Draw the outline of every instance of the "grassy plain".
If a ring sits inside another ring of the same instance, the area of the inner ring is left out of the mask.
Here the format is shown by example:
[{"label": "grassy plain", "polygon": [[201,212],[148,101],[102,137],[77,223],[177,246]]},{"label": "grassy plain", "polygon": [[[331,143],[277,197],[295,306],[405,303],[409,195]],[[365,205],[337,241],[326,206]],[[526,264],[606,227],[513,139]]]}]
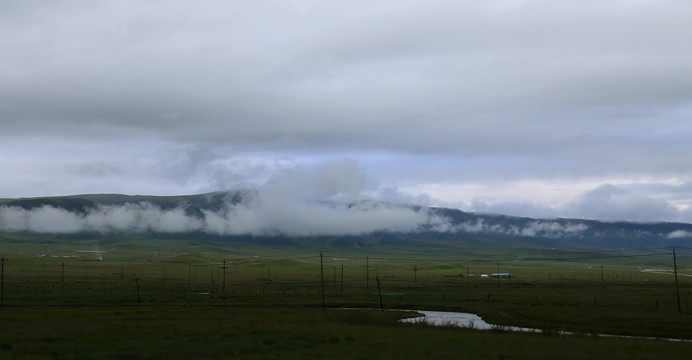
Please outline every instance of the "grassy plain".
[{"label": "grassy plain", "polygon": [[[357,247],[287,247],[248,243],[185,239],[49,240],[19,235],[5,237],[0,244],[5,261],[3,281],[3,308],[0,312],[0,358],[259,358],[518,358],[607,358],[611,359],[688,358],[691,343],[598,337],[593,333],[692,339],[691,312],[688,301],[692,296],[692,278],[680,277],[680,309],[677,300],[670,251],[568,251],[545,248],[485,248],[481,246],[460,246],[455,248]],[[488,331],[398,323],[409,313],[366,310],[341,310],[337,308],[380,308],[390,309],[419,309],[474,312],[490,323],[544,329],[540,334]],[[684,251],[678,259],[679,272],[690,274],[692,263]],[[481,276],[500,271],[515,274],[511,280]],[[643,268],[662,269],[663,273],[642,273]],[[583,335],[558,335],[561,330]]]}]

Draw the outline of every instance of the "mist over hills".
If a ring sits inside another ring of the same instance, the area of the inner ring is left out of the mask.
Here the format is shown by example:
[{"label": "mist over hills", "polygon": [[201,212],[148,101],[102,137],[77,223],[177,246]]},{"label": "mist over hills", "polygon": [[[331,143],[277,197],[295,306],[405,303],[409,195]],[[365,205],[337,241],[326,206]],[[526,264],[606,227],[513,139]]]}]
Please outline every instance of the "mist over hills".
[{"label": "mist over hills", "polygon": [[268,194],[250,190],[240,190],[181,196],[135,196],[115,194],[91,194],[55,197],[0,199],[0,233],[13,233],[22,232],[59,235],[63,237],[80,236],[111,236],[123,233],[149,235],[164,234],[169,236],[194,235],[229,239],[252,238],[274,243],[292,244],[308,238],[323,237],[337,238],[345,245],[357,243],[359,239],[375,237],[388,243],[474,242],[497,245],[508,244],[532,244],[541,246],[579,248],[625,248],[629,249],[682,246],[692,241],[692,224],[680,223],[651,223],[607,222],[577,219],[540,219],[464,212],[458,209],[427,207],[360,200],[347,202],[302,200],[276,193]]}]

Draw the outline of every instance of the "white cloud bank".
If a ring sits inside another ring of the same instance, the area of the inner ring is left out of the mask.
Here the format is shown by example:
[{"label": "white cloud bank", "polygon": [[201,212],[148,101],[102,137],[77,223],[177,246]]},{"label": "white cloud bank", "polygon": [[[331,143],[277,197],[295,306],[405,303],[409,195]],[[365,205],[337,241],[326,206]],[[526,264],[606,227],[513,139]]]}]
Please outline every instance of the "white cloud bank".
[{"label": "white cloud bank", "polygon": [[358,235],[380,231],[391,232],[415,232],[420,231],[492,233],[523,236],[556,236],[578,233],[586,228],[582,225],[564,225],[550,221],[536,221],[523,228],[489,225],[482,222],[455,224],[425,207],[417,207],[366,199],[374,197],[378,200],[430,200],[424,196],[407,196],[394,187],[382,187],[367,179],[358,163],[352,160],[345,159],[312,167],[298,167],[287,169],[272,178],[256,192],[248,192],[241,202],[227,201],[218,211],[202,210],[202,216],[194,216],[185,212],[184,205],[171,209],[163,209],[151,203],[128,203],[121,205],[102,205],[83,213],[76,213],[46,205],[28,210],[18,207],[0,206],[0,229],[7,231],[30,231],[48,233],[73,233],[82,231],[109,232],[145,232],[149,231],[170,233],[198,231],[221,235],[273,235],[282,234],[296,236],[331,235]]},{"label": "white cloud bank", "polygon": [[692,238],[692,232],[688,231],[681,230],[677,230],[668,234],[667,237],[670,239],[691,238]]},{"label": "white cloud bank", "polygon": [[[425,193],[404,192],[395,186],[384,186],[369,178],[356,160],[344,159],[313,166],[285,166],[239,203],[228,202],[218,211],[202,210],[201,216],[187,214],[184,208],[162,209],[150,203],[130,203],[122,205],[102,205],[83,213],[74,213],[48,206],[27,210],[17,207],[0,206],[0,231],[31,231],[47,233],[73,233],[82,231],[109,232],[127,231],[142,232],[150,231],[171,233],[196,231],[222,235],[271,235],[282,234],[298,236],[327,235],[357,235],[380,231],[399,232],[433,231],[446,232],[489,233],[513,236],[544,237],[552,238],[578,235],[589,228],[577,220],[567,223],[550,220],[537,220],[521,226],[489,224],[482,221],[455,224],[425,208],[397,205],[403,203],[427,206],[438,200]],[[656,192],[688,192],[688,186],[664,186],[648,190],[639,186],[606,184],[584,192],[563,205],[550,208],[531,203],[475,201],[458,207],[462,210],[475,212],[525,216],[546,219],[564,218],[637,221],[646,222],[681,217],[690,213],[689,209],[679,210],[663,198],[647,195]],[[668,238],[688,237],[687,232],[672,232]]]},{"label": "white cloud bank", "polygon": [[683,207],[676,206],[678,197],[685,199],[689,197],[689,183],[675,186],[652,183],[629,183],[619,184],[605,183],[577,194],[573,197],[565,199],[560,203],[550,205],[543,202],[531,199],[532,194],[520,191],[516,191],[512,194],[507,189],[501,190],[501,195],[506,195],[510,200],[493,198],[489,199],[475,198],[467,202],[459,202],[457,206],[463,210],[481,213],[499,214],[540,218],[568,218],[598,220],[607,222],[618,221],[626,221],[646,223],[657,222],[675,222],[692,223],[692,207],[686,207],[686,200],[682,201]]},{"label": "white cloud bank", "polygon": [[131,203],[114,206],[99,206],[83,214],[73,212],[47,205],[29,210],[18,207],[0,206],[0,231],[29,231],[43,233],[74,233],[87,231],[103,233],[122,232],[154,232],[173,233],[198,231],[218,235],[277,235],[302,236],[333,235],[358,235],[376,232],[417,232],[422,231],[488,233],[533,237],[538,236],[554,238],[578,234],[589,227],[580,223],[561,224],[553,221],[534,221],[523,227],[485,224],[482,219],[474,223],[451,224],[448,218],[434,214],[427,208],[416,209],[404,206],[367,201],[349,204],[343,203],[295,203],[276,206],[261,195],[246,203],[228,204],[224,211],[216,212],[203,210],[203,217],[186,214],[184,208],[162,209],[150,203]]},{"label": "white cloud bank", "polygon": [[176,232],[193,231],[201,226],[200,222],[186,215],[183,209],[163,210],[149,203],[129,204],[117,206],[101,206],[85,214],[80,214],[47,205],[29,210],[18,207],[0,207],[0,228],[9,231],[27,231],[57,233],[73,233],[83,231],[96,231],[100,232],[119,231],[132,231],[136,232],[149,231]]},{"label": "white cloud bank", "polygon": [[495,224],[487,224],[481,219],[474,223],[463,223],[455,226],[452,230],[476,233],[491,233],[512,236],[537,237],[557,238],[567,236],[575,236],[588,229],[587,225],[579,222],[563,224],[553,221],[541,221],[539,220],[531,222],[523,227],[513,226],[503,226]]},{"label": "white cloud bank", "polygon": [[425,211],[415,211],[411,209],[365,202],[351,207],[344,205],[312,204],[298,204],[289,211],[285,209],[262,205],[258,200],[248,204],[230,205],[223,214],[204,210],[204,217],[197,217],[186,214],[183,208],[164,210],[150,203],[130,204],[114,206],[100,206],[84,214],[75,213],[47,205],[29,210],[16,207],[0,207],[0,229],[7,231],[30,231],[44,233],[74,233],[82,231],[109,232],[145,232],[149,231],[170,233],[199,231],[219,235],[270,235],[285,234],[295,236],[328,235],[355,235],[379,231],[417,231],[424,225],[434,226],[445,221],[439,217],[431,216]]},{"label": "white cloud bank", "polygon": [[29,210],[16,207],[0,207],[0,228],[9,231],[27,231],[61,233],[72,233],[82,231],[108,232],[119,231],[143,232],[150,231],[170,233],[196,231],[222,235],[267,235],[284,234],[298,236],[325,235],[355,235],[380,231],[413,232],[422,229],[443,229],[449,227],[444,219],[431,213],[425,208],[418,209],[398,205],[362,200],[367,188],[367,182],[357,163],[351,160],[343,160],[309,168],[294,168],[285,170],[278,176],[274,177],[256,193],[251,193],[239,203],[226,202],[221,211],[202,210],[203,217],[186,214],[183,207],[171,209],[162,209],[150,203],[131,203],[114,206],[99,206],[83,214],[74,213],[47,205]]}]

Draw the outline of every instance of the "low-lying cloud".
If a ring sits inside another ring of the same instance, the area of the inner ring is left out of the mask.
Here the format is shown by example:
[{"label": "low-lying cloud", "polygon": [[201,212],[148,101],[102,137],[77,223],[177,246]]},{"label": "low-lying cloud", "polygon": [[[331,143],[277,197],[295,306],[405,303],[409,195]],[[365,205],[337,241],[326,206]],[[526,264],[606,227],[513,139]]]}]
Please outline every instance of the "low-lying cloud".
[{"label": "low-lying cloud", "polygon": [[[0,230],[13,232],[24,231],[43,233],[63,233],[94,232],[103,233],[126,232],[159,232],[166,233],[201,232],[218,235],[278,235],[301,236],[332,235],[358,235],[376,232],[419,232],[424,231],[447,232],[490,233],[516,236],[541,237],[558,237],[576,235],[589,228],[583,223],[562,224],[554,221],[534,221],[522,227],[487,224],[481,218],[476,222],[452,224],[448,218],[435,214],[428,209],[369,201],[360,201],[353,203],[309,202],[278,205],[259,195],[249,201],[236,204],[229,203],[220,211],[202,210],[202,216],[188,214],[183,207],[163,209],[151,203],[129,203],[121,205],[101,205],[82,214],[47,205],[31,209],[4,206],[0,208]],[[670,237],[685,236],[677,233]]]},{"label": "low-lying cloud", "polygon": [[[199,232],[221,235],[278,235],[301,236],[336,235],[359,235],[376,232],[411,232],[434,231],[448,233],[482,233],[516,236],[554,238],[581,236],[590,227],[579,220],[568,221],[554,220],[558,217],[619,221],[623,219],[650,222],[661,219],[656,214],[669,213],[673,215],[681,212],[665,201],[621,186],[606,184],[586,192],[559,208],[540,208],[537,204],[524,203],[519,212],[525,213],[527,208],[535,208],[533,217],[553,220],[518,221],[512,224],[479,219],[458,223],[426,207],[398,205],[402,203],[426,205],[434,200],[426,194],[410,194],[402,192],[395,186],[384,186],[368,178],[357,162],[348,158],[311,167],[303,166],[284,167],[255,191],[244,192],[241,202],[230,198],[223,204],[209,208],[191,209],[189,204],[163,208],[152,202],[136,202],[113,205],[99,205],[80,212],[73,212],[48,205],[27,209],[15,206],[0,206],[0,231],[28,231],[42,233],[113,232],[159,232],[166,233]],[[512,212],[519,207],[510,203],[490,203],[478,201],[466,210],[509,215],[523,215]],[[692,236],[688,231],[677,231],[661,235],[670,238],[683,238]]]},{"label": "low-lying cloud", "polygon": [[70,233],[89,231],[105,233],[112,232],[145,232],[149,231],[169,233],[198,231],[221,235],[280,235],[302,236],[323,235],[356,235],[380,231],[397,232],[413,232],[423,230],[442,230],[450,228],[446,219],[431,213],[429,209],[404,206],[381,202],[364,200],[366,194],[370,193],[372,188],[356,161],[346,159],[312,167],[302,167],[287,169],[273,178],[255,192],[246,192],[241,202],[229,200],[216,210],[202,209],[194,214],[186,210],[184,205],[170,209],[163,209],[151,203],[128,203],[120,205],[100,205],[81,214],[50,206],[44,206],[28,210],[18,207],[0,207],[0,229],[7,231],[29,231],[49,233]]},{"label": "low-lying cloud", "polygon": [[580,223],[570,223],[564,224],[554,221],[534,221],[522,227],[514,225],[504,226],[497,224],[487,224],[481,219],[475,222],[467,222],[455,226],[453,230],[474,233],[490,233],[514,236],[557,238],[567,236],[574,236],[578,235],[589,228],[586,224]]},{"label": "low-lying cloud", "polygon": [[568,215],[608,221],[626,220],[640,222],[652,222],[678,218],[680,214],[676,208],[665,200],[652,197],[645,194],[630,191],[612,184],[604,184],[583,194],[566,206],[564,210]]},{"label": "low-lying cloud", "polygon": [[560,204],[548,205],[528,199],[522,200],[507,200],[491,201],[480,199],[475,199],[468,203],[462,203],[459,207],[463,210],[489,214],[498,214],[546,219],[565,218],[597,220],[609,222],[618,221],[626,221],[643,223],[662,222],[692,222],[692,207],[678,208],[673,200],[678,192],[687,197],[686,189],[689,185],[674,186],[659,184],[644,184],[634,183],[617,185],[609,183],[605,183],[583,192]]},{"label": "low-lying cloud", "polygon": [[46,233],[73,233],[85,231],[108,232],[126,231],[131,232],[157,231],[164,232],[178,232],[199,230],[202,225],[201,221],[185,214],[182,208],[163,210],[149,203],[141,203],[139,204],[127,204],[115,206],[100,206],[84,214],[77,213],[47,205],[28,210],[20,207],[0,207],[0,228],[9,231],[28,231]]},{"label": "low-lying cloud", "polygon": [[688,231],[680,230],[670,232],[667,236],[667,238],[672,239],[688,238],[692,238],[692,232]]},{"label": "low-lying cloud", "polygon": [[132,203],[114,206],[99,206],[83,214],[73,212],[47,205],[29,210],[18,207],[0,207],[0,229],[7,231],[29,231],[42,233],[113,232],[158,232],[171,233],[199,231],[219,235],[283,235],[301,236],[324,235],[356,235],[378,231],[411,232],[432,228],[445,223],[445,219],[430,214],[428,210],[416,210],[406,207],[370,202],[359,202],[354,204],[312,203],[295,204],[290,208],[267,206],[258,198],[248,203],[230,204],[222,211],[217,212],[202,210],[203,216],[189,215],[182,207],[171,209],[162,209],[150,203]]}]

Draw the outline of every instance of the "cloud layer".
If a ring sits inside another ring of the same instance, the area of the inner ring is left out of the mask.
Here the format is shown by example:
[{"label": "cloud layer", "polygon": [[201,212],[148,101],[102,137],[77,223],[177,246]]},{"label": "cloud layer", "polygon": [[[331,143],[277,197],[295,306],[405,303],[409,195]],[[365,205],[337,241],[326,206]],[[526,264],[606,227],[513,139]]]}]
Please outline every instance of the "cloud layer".
[{"label": "cloud layer", "polygon": [[692,213],[690,208],[678,208],[675,201],[687,186],[671,186],[647,184],[604,184],[579,194],[562,204],[551,207],[543,205],[537,202],[525,201],[514,202],[510,201],[494,201],[476,200],[469,203],[463,203],[460,207],[481,213],[492,213],[543,218],[551,218],[560,217],[609,221],[656,222],[665,221],[692,223]]},{"label": "cloud layer", "polygon": [[[38,196],[83,193],[180,194],[264,186],[278,175],[346,158],[356,160],[365,179],[375,179],[378,185],[363,185],[376,195],[486,210],[512,206],[517,215],[571,215],[607,219],[691,221],[692,145],[692,48],[690,44],[692,5],[687,1],[583,1],[513,0],[486,2],[460,1],[265,1],[247,2],[209,1],[202,4],[179,0],[160,3],[108,0],[96,2],[3,2],[0,6],[0,135],[0,197]],[[625,193],[607,189],[609,183]]]},{"label": "cloud layer", "polygon": [[270,235],[285,234],[295,236],[330,235],[357,235],[379,231],[398,232],[411,232],[448,228],[447,220],[431,213],[427,209],[363,200],[366,180],[355,162],[350,159],[306,169],[291,169],[272,179],[258,191],[248,192],[241,202],[226,201],[219,211],[202,210],[202,216],[190,215],[183,206],[172,209],[163,209],[150,203],[129,203],[122,205],[102,205],[83,214],[76,213],[46,205],[28,210],[18,207],[0,206],[0,229],[8,231],[27,231],[61,233],[73,233],[83,231],[108,232],[165,232],[169,233],[198,231],[222,235]]},{"label": "cloud layer", "polygon": [[303,204],[285,212],[280,209],[262,206],[258,201],[242,205],[230,205],[224,213],[204,211],[204,217],[196,217],[185,213],[183,208],[165,210],[148,203],[113,206],[101,206],[82,215],[50,206],[44,206],[29,210],[16,207],[0,206],[0,228],[4,231],[29,231],[42,233],[113,232],[158,232],[169,233],[192,232],[203,232],[220,235],[277,235],[281,234],[294,236],[333,235],[359,235],[378,231],[399,232],[413,232],[420,231],[423,225],[434,226],[445,221],[443,219],[431,217],[426,211],[415,211],[411,209],[367,203],[362,203],[355,206],[337,205]]}]

